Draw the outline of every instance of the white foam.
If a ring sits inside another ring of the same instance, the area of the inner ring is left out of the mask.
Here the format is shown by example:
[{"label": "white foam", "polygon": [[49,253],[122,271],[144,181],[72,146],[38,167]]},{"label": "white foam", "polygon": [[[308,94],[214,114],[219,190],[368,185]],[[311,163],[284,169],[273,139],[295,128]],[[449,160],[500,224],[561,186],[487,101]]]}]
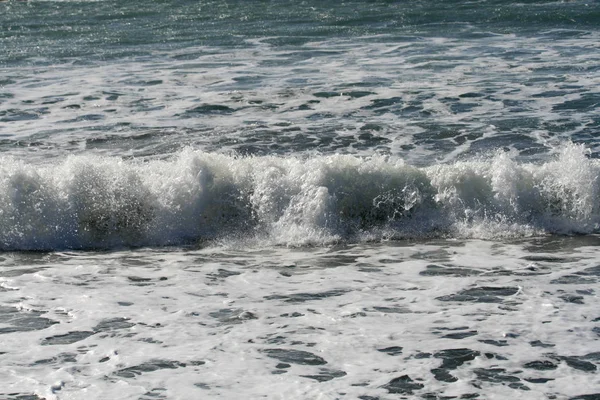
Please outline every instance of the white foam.
[{"label": "white foam", "polygon": [[471,161],[463,161],[423,168],[410,167],[400,160],[378,156],[364,158],[346,155],[302,157],[234,157],[188,149],[165,161],[124,161],[118,158],[91,156],[73,156],[64,161],[32,165],[5,156],[0,167],[0,236],[3,249],[48,249],[181,244],[213,239],[252,238],[288,245],[389,238],[447,236],[483,238],[527,236],[548,233],[595,233],[600,221],[598,176],[600,171],[599,162],[586,156],[587,149],[577,145],[564,145],[555,159],[543,164],[520,164],[504,152]]},{"label": "white foam", "polygon": [[[380,147],[341,146],[339,142],[293,146],[292,152],[333,151],[369,155],[375,151],[401,155],[414,164],[435,159],[449,161],[462,154],[476,152],[480,147],[471,148],[474,142],[487,142],[490,125],[513,121],[515,125],[500,127],[492,137],[513,133],[545,147],[578,133],[586,134],[586,126],[593,122],[587,109],[556,110],[565,102],[596,94],[599,81],[593,70],[573,69],[573,60],[562,53],[567,48],[577,49],[577,65],[595,65],[596,33],[582,37],[551,40],[546,37],[504,35],[460,40],[432,37],[415,39],[400,45],[388,36],[335,38],[322,42],[309,42],[289,50],[271,45],[268,37],[246,41],[247,47],[233,49],[197,46],[169,51],[155,51],[152,58],[123,60],[109,63],[95,61],[85,65],[54,65],[50,68],[30,66],[9,70],[2,90],[9,95],[2,98],[3,108],[26,117],[15,117],[0,127],[0,134],[33,146],[9,149],[12,154],[33,156],[43,150],[43,157],[64,155],[68,151],[96,151],[111,155],[172,153],[188,143],[210,150],[237,150],[248,140],[268,152],[273,142],[286,151],[296,135],[318,139],[320,132],[326,131],[337,139],[346,135],[359,136],[367,123],[378,127],[373,133],[389,141]],[[231,112],[201,114],[192,111],[202,105],[227,106]],[[264,130],[288,139],[280,142],[274,137],[261,137]],[[387,108],[376,105],[394,98],[402,100]],[[450,137],[437,137],[437,131],[455,130]],[[134,146],[123,146],[118,140],[137,139]],[[95,142],[116,140],[119,144],[104,147]],[[287,132],[278,124],[287,124],[295,133]],[[364,91],[363,95],[349,96],[352,91]],[[494,147],[493,143],[481,145],[484,150]],[[323,98],[314,95],[320,92],[331,93]],[[146,141],[138,139],[145,134],[153,137]],[[558,74],[544,71],[554,69],[565,72]],[[470,93],[477,97],[458,98]],[[529,121],[539,121],[533,129]],[[564,124],[567,128],[553,129]]]},{"label": "white foam", "polygon": [[[568,397],[595,392],[596,373],[568,366],[560,357],[577,357],[600,351],[592,320],[598,316],[594,300],[594,279],[575,285],[554,282],[561,277],[577,274],[598,264],[597,244],[556,239],[545,242],[502,243],[473,240],[366,244],[335,248],[290,249],[282,247],[231,249],[213,247],[194,251],[144,250],[102,253],[85,252],[44,255],[13,253],[0,260],[5,275],[0,281],[12,290],[2,293],[5,308],[19,307],[24,317],[31,309],[58,323],[41,330],[2,333],[3,364],[7,373],[0,376],[1,393],[32,393],[51,399],[85,397],[90,399],[137,398],[154,390],[168,398],[215,397],[233,398],[242,391],[249,397],[300,399],[336,396],[341,390],[349,396],[390,396],[384,385],[403,374],[425,386],[413,394],[436,393],[447,396],[480,393],[491,399],[522,394],[529,399],[542,399],[552,394]],[[457,381],[447,382],[434,379],[434,371],[443,364],[437,353],[449,349],[469,349],[479,355],[448,371]],[[268,357],[264,349],[305,351],[323,358],[328,364],[312,365],[291,362],[288,368],[276,367],[281,361]],[[445,300],[441,298],[479,287],[511,288],[514,293],[492,301]],[[478,380],[477,370],[494,369],[511,380]],[[345,373],[322,383],[309,377],[323,372],[321,368]],[[523,367],[527,362],[549,360],[557,369],[537,370]],[[90,336],[62,344],[60,339],[72,332],[88,332]],[[460,271],[449,275],[431,276],[426,273],[434,267]],[[104,331],[96,326],[114,319],[127,323]],[[576,295],[575,288],[583,293],[580,304],[565,300],[565,294]],[[460,340],[444,336],[459,332],[474,333]],[[530,388],[527,392],[507,385],[516,380]],[[525,378],[552,378],[546,383],[528,383]],[[380,349],[401,347],[400,354],[390,355]],[[143,365],[159,361],[163,369],[153,370]],[[534,347],[536,341],[553,347]],[[57,343],[41,345],[51,337]],[[226,317],[234,310],[239,319]],[[17,319],[2,321],[10,327]],[[285,368],[285,374],[272,373]]]}]

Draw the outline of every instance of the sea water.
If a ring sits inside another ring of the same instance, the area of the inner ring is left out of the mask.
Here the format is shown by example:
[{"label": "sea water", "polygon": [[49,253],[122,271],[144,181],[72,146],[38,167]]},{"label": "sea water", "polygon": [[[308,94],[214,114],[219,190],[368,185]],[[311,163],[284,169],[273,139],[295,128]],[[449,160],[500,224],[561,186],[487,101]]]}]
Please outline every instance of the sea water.
[{"label": "sea water", "polygon": [[107,399],[507,399],[600,399],[600,283],[600,3],[595,0],[513,2],[505,0],[443,1],[209,1],[9,0],[0,3],[0,398],[10,400]]}]

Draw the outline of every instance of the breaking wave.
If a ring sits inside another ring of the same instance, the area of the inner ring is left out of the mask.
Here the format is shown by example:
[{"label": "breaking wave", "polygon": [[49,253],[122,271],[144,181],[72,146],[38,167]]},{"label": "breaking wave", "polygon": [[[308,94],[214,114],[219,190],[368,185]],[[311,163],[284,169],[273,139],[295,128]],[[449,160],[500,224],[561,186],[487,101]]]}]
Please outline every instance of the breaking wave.
[{"label": "breaking wave", "polygon": [[331,242],[415,238],[447,237],[496,239],[548,234],[589,234],[598,232],[600,224],[600,161],[588,158],[585,147],[569,144],[560,149],[555,158],[543,164],[522,164],[514,160],[509,152],[499,152],[485,159],[462,161],[423,168],[412,167],[399,160],[377,156],[366,158],[344,155],[302,157],[255,157],[241,158],[186,149],[168,161],[131,161],[93,156],[74,156],[53,164],[31,165],[10,157],[0,159],[0,250],[34,250],[112,248],[126,246],[156,246],[192,244],[215,239],[259,239],[274,244],[297,246],[326,244]]}]

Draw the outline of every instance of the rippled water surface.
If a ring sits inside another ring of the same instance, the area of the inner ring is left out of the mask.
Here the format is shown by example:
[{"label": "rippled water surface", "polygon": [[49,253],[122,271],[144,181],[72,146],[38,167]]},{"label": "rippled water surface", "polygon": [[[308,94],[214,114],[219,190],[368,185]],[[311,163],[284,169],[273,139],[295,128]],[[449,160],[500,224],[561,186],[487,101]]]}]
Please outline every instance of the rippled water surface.
[{"label": "rippled water surface", "polygon": [[598,138],[600,130],[600,4],[596,1],[325,1],[0,1],[0,398],[9,400],[250,398],[289,399],[599,399],[600,319],[597,304],[599,287],[600,171]]}]

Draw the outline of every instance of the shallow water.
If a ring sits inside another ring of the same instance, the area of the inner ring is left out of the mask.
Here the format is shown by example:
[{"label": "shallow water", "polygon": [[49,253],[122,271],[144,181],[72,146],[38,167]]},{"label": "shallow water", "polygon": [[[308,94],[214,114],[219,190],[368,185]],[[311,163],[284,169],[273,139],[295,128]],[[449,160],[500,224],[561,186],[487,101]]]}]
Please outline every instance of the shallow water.
[{"label": "shallow water", "polygon": [[232,398],[242,393],[249,398],[395,398],[399,395],[426,398],[572,398],[593,392],[600,358],[598,312],[595,302],[598,284],[597,237],[504,242],[443,240],[437,241],[351,245],[327,248],[287,248],[237,249],[218,247],[203,249],[157,249],[93,253],[5,253],[1,266],[3,363],[7,373],[1,382],[5,395],[14,400],[32,392],[39,398],[192,398],[200,396]]},{"label": "shallow water", "polygon": [[600,170],[598,141],[600,92],[600,3],[593,1],[348,2],[233,1],[0,1],[0,398],[9,400],[251,398],[288,399],[599,399],[600,317],[596,303],[599,287]]}]

